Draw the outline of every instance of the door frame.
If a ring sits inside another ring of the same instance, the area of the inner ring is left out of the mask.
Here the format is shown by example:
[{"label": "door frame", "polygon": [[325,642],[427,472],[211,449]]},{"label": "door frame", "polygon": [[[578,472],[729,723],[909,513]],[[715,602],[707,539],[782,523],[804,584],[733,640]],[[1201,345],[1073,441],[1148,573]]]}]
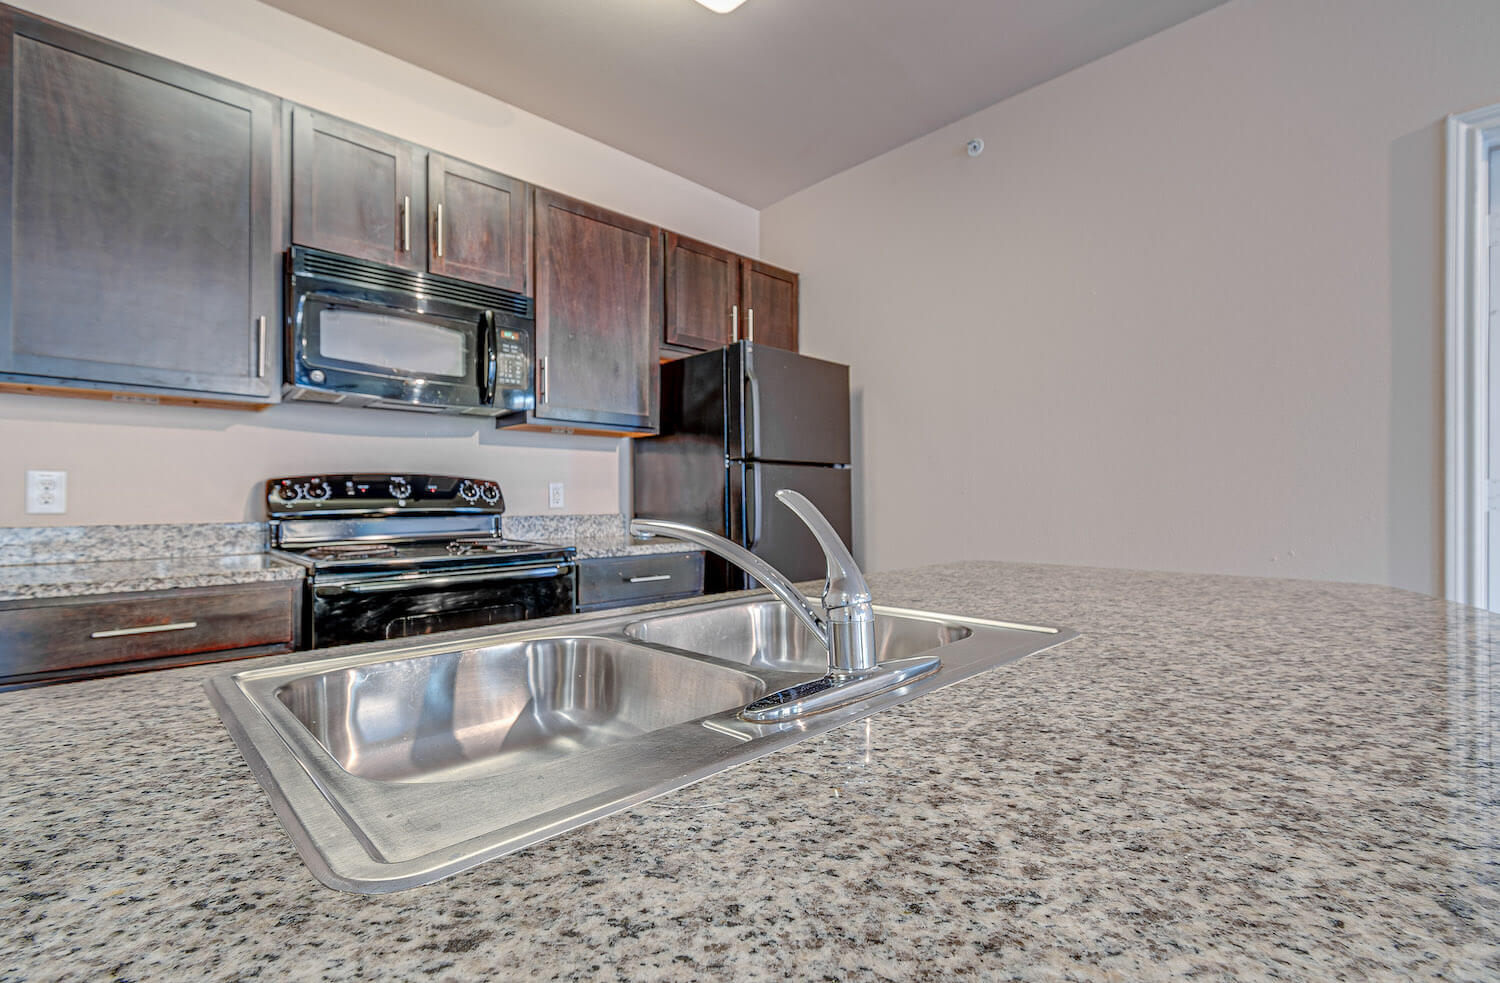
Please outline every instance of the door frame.
[{"label": "door frame", "polygon": [[1500,108],[1500,104],[1447,117],[1445,376],[1446,448],[1445,461],[1445,595],[1451,601],[1485,607],[1489,597],[1488,559],[1480,543],[1488,504],[1488,385],[1490,352],[1488,340],[1489,274],[1488,216],[1489,212],[1489,152],[1500,145]]}]

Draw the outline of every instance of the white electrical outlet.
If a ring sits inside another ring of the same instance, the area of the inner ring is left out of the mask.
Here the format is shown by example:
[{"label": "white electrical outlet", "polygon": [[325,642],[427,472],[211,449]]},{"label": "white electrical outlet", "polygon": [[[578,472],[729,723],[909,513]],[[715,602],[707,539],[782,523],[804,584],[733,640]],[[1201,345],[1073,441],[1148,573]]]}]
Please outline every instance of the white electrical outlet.
[{"label": "white electrical outlet", "polygon": [[564,507],[564,484],[561,482],[550,482],[548,494],[549,502],[549,508],[556,509],[560,509]]},{"label": "white electrical outlet", "polygon": [[66,512],[67,492],[67,471],[56,471],[27,470],[26,475],[26,513],[31,514],[60,514]]}]

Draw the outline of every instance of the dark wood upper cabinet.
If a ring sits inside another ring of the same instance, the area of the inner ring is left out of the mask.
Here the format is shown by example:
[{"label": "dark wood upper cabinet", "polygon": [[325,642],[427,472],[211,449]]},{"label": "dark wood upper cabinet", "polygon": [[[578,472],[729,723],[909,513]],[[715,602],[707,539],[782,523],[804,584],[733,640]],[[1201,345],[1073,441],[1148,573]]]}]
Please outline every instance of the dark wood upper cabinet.
[{"label": "dark wood upper cabinet", "polygon": [[705,350],[722,347],[738,339],[740,312],[740,256],[726,250],[668,232],[665,241],[665,344]]},{"label": "dark wood upper cabinet", "polygon": [[530,419],[543,424],[623,431],[653,431],[657,428],[659,388],[656,353],[662,330],[663,237],[658,227],[538,188],[534,204],[536,232],[537,406]]},{"label": "dark wood upper cabinet", "polygon": [[745,258],[742,264],[742,299],[745,321],[741,335],[752,342],[794,351],[798,350],[798,274]]},{"label": "dark wood upper cabinet", "polygon": [[798,345],[798,275],[671,232],[666,234],[664,355],[683,350],[711,350],[742,339],[795,351]]},{"label": "dark wood upper cabinet", "polygon": [[428,268],[431,272],[527,294],[531,254],[531,236],[528,186],[517,179],[434,153],[428,154],[427,179],[431,227],[429,236]]},{"label": "dark wood upper cabinet", "polygon": [[279,138],[279,102],[266,94],[6,8],[0,8],[0,93],[9,115],[0,133],[0,229],[0,381],[11,384],[216,395],[263,402],[276,396],[280,222],[273,174]]},{"label": "dark wood upper cabinet", "polygon": [[296,243],[386,264],[422,271],[427,268],[425,175],[419,165],[423,151],[408,142],[297,106],[292,113],[292,240]]}]

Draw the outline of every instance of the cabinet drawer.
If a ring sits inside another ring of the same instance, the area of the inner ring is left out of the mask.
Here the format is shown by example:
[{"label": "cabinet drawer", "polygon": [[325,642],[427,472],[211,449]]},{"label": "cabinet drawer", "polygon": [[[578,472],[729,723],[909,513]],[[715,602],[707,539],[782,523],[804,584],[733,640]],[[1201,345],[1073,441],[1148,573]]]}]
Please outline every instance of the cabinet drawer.
[{"label": "cabinet drawer", "polygon": [[116,664],[252,647],[293,648],[297,622],[297,582],[268,583],[109,595],[93,598],[19,602],[0,610],[0,682]]},{"label": "cabinet drawer", "polygon": [[584,560],[579,563],[578,604],[583,609],[641,603],[658,599],[688,596],[701,593],[703,588],[704,554],[700,552],[661,554],[617,558]]}]

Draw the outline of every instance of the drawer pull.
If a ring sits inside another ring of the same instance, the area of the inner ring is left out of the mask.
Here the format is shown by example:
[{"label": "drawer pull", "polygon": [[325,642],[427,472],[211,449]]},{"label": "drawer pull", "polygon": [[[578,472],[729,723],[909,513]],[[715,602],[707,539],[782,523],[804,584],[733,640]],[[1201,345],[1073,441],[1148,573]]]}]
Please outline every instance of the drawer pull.
[{"label": "drawer pull", "polygon": [[96,639],[184,630],[192,629],[197,627],[197,621],[151,626],[145,626],[97,631],[91,632],[90,637]]},{"label": "drawer pull", "polygon": [[663,574],[629,577],[625,577],[622,573],[622,577],[628,583],[634,584],[639,583],[655,582],[671,580],[673,575],[667,574]]}]

